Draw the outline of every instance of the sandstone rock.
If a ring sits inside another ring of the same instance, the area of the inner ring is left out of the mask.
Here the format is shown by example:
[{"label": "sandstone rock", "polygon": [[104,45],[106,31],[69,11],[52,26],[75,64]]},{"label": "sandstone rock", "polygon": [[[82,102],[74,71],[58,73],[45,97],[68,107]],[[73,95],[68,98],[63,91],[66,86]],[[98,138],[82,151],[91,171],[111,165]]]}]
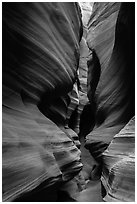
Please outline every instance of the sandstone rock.
[{"label": "sandstone rock", "polygon": [[83,37],[87,38],[85,37],[87,37],[88,27],[87,25],[89,20],[92,13],[93,2],[79,2],[80,8],[81,6],[82,15],[83,29]]},{"label": "sandstone rock", "polygon": [[[134,3],[121,3],[95,3],[93,7],[93,12],[90,19],[88,26],[89,30],[87,38],[87,42],[90,49],[94,52],[93,59],[89,60],[88,64],[89,68],[89,73],[91,73],[91,77],[88,73],[88,82],[89,85],[88,94],[90,101],[92,107],[94,103],[95,111],[95,126],[92,132],[87,135],[86,140],[86,146],[90,151],[93,156],[98,160],[113,138],[125,125],[131,118],[134,114],[134,45]],[[100,74],[96,72],[97,66],[100,70]]]},{"label": "sandstone rock", "polygon": [[112,141],[105,152],[103,154],[104,167],[103,170],[102,181],[106,189],[107,193],[105,197],[104,198],[105,201],[110,202],[118,201],[121,202],[127,201],[130,202],[134,202],[135,200],[135,118],[132,118],[126,126],[116,135],[114,137]]},{"label": "sandstone rock", "polygon": [[[93,180],[99,180],[103,166],[102,182],[107,192],[104,201],[134,201],[134,136],[133,119],[119,134],[119,132],[134,115],[134,3],[94,3],[92,16],[92,3],[82,2],[82,15],[78,3],[67,2],[63,3],[56,2],[36,3],[3,3],[3,156],[3,201],[53,201],[57,202],[70,201],[84,201],[90,202],[103,201],[101,196],[101,183]],[[82,30],[81,16],[85,25]],[[86,147],[91,154],[84,147],[86,134]],[[84,166],[82,171],[82,162]]]},{"label": "sandstone rock", "polygon": [[3,4],[3,59],[4,67],[3,71],[4,83],[9,85],[18,92],[22,92],[23,96],[33,103],[38,104],[41,98],[47,103],[49,103],[54,99],[68,93],[72,89],[75,78],[76,71],[78,67],[79,53],[79,42],[82,36],[82,26],[80,9],[77,3],[60,3],[56,2],[52,3],[22,3],[21,4],[15,3],[10,4],[6,3]]},{"label": "sandstone rock", "polygon": [[[82,38],[80,42],[80,53],[79,66],[77,75],[78,79],[77,78],[77,83],[74,84],[73,89],[69,94],[71,101],[69,107],[68,106],[67,120],[70,121],[69,126],[70,127],[78,134],[80,133],[80,117],[82,113],[84,107],[88,102],[89,101],[87,95],[87,72],[88,74],[87,59],[89,54],[89,50],[86,43],[86,41],[82,36]],[[75,108],[75,112],[74,114],[74,110]]]},{"label": "sandstone rock", "polygon": [[89,20],[92,13],[92,10],[93,2],[79,2],[82,12],[82,18],[83,26],[87,26]]},{"label": "sandstone rock", "polygon": [[80,159],[80,152],[71,138],[78,136],[71,130],[65,130],[65,124],[67,109],[69,102],[68,94],[71,90],[75,81],[75,77],[78,66],[79,56],[79,44],[82,34],[82,26],[80,9],[77,3],[34,3],[3,3],[3,201],[12,201],[16,200],[23,201],[42,201],[40,195],[44,196],[44,201],[48,200],[53,201],[57,201],[57,191],[63,183],[71,179],[78,174],[82,167]]},{"label": "sandstone rock", "polygon": [[76,81],[75,84],[74,83],[73,88],[71,92],[69,92],[70,102],[70,103],[68,107],[66,121],[66,127],[70,127],[72,129],[78,134],[79,130],[78,112],[79,100],[79,94],[78,85]]},{"label": "sandstone rock", "polygon": [[45,187],[52,185],[57,182],[66,181],[74,177],[80,170],[82,166],[80,162],[80,153],[74,144],[71,139],[69,139],[65,133],[60,130],[54,123],[47,118],[43,116],[36,106],[31,104],[24,105],[21,100],[20,96],[18,96],[12,92],[10,92],[10,97],[5,98],[4,102],[3,113],[3,201],[11,200],[23,193],[30,191],[35,188],[40,184],[45,182]]},{"label": "sandstone rock", "polygon": [[97,182],[91,181],[88,183],[88,185],[87,189],[84,190],[78,194],[77,193],[77,198],[75,199],[79,202],[103,202],[103,200],[101,194],[101,185],[100,181]]}]

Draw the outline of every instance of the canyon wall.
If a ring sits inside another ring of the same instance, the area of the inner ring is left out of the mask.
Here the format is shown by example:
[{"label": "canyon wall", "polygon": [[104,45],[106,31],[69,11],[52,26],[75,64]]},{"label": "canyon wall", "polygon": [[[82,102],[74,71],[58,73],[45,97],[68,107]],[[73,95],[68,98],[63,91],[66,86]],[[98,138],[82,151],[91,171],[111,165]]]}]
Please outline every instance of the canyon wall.
[{"label": "canyon wall", "polygon": [[92,59],[88,61],[88,95],[91,105],[95,107],[95,125],[93,131],[87,135],[86,140],[86,147],[90,150],[92,155],[97,159],[101,158],[101,153],[105,150],[113,138],[115,134],[119,132],[134,115],[134,97],[135,93],[134,88],[135,81],[134,54],[134,3],[94,3],[93,12],[89,21],[89,30],[87,38],[87,42],[89,47],[93,53]]},{"label": "canyon wall", "polygon": [[105,201],[110,202],[115,202],[113,201],[120,202],[133,202],[135,199],[135,117],[133,117],[129,122],[119,133],[115,135],[112,141],[107,149],[103,154],[104,165],[103,168],[102,181],[106,189],[107,193],[104,199]]},{"label": "canyon wall", "polygon": [[101,178],[103,184],[102,189],[102,194],[106,202],[123,201],[128,201],[133,202],[135,199],[135,157],[134,153],[135,147],[135,143],[134,139],[135,133],[134,127],[135,129],[134,118],[129,123],[129,121],[135,114],[135,41],[135,3],[94,3],[93,8],[93,12],[90,18],[88,25],[87,43],[92,52],[92,57],[88,61],[88,96],[92,109],[94,109],[91,116],[95,119],[91,133],[90,128],[88,129],[89,133],[86,137],[86,142],[85,146],[96,160],[102,169]]},{"label": "canyon wall", "polygon": [[134,142],[135,132],[134,128],[135,76],[134,58],[135,52],[134,43],[135,3],[106,2],[94,3],[81,2],[82,12],[78,3],[67,2],[63,3],[56,2],[36,3],[27,3],[3,3],[3,44],[3,67],[2,72],[3,86],[2,100],[3,124],[2,153],[3,159],[2,163],[3,169],[2,179],[3,189],[3,201],[51,201],[55,202],[66,201],[102,201],[100,180],[97,185],[93,182],[101,177],[103,201],[134,201],[134,171],[135,159],[134,150],[135,146]]},{"label": "canyon wall", "polygon": [[82,164],[80,160],[80,154],[78,136],[74,131],[69,128],[65,128],[67,117],[67,111],[71,100],[69,93],[72,89],[77,77],[77,71],[79,64],[79,48],[82,35],[82,25],[80,9],[78,3],[49,3],[3,3],[3,102],[3,154],[3,201],[42,201],[44,194],[44,201],[57,201],[57,191],[63,183],[68,181],[78,174],[82,168]]}]

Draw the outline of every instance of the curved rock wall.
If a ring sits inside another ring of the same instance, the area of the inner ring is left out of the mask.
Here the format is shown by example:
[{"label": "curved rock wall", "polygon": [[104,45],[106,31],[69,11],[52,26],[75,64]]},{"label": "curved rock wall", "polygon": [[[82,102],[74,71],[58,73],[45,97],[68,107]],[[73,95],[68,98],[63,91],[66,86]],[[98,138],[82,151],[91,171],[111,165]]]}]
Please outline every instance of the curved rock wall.
[{"label": "curved rock wall", "polygon": [[135,199],[135,117],[133,117],[125,127],[116,135],[114,137],[112,141],[105,152],[103,153],[103,157],[104,165],[103,170],[102,181],[106,189],[107,193],[107,194],[104,198],[105,201],[110,202],[117,201],[122,202],[126,201],[127,202],[133,202]]},{"label": "curved rock wall", "polygon": [[[78,67],[79,51],[79,44],[82,34],[82,24],[80,16],[81,16],[79,8],[77,4],[68,3],[64,4],[54,3],[39,3],[41,4],[33,3],[23,3],[19,4],[15,3],[9,4],[3,4],[3,31],[4,41],[3,43],[4,59],[9,58],[4,61],[4,67],[7,67],[2,71],[6,72],[6,78],[4,78],[4,83],[9,83],[12,81],[11,86],[13,89],[17,89],[19,93],[22,90],[22,95],[37,104],[42,96],[46,98],[46,103],[58,96],[66,94],[71,90],[75,79],[75,74]],[[13,76],[15,82],[9,79]],[[16,83],[18,83],[18,90],[17,88]],[[42,77],[46,74],[47,77]]]},{"label": "curved rock wall", "polygon": [[[93,131],[87,135],[86,140],[86,146],[90,151],[93,156],[98,159],[116,134],[120,131],[131,118],[134,114],[134,75],[134,32],[134,3],[95,3],[93,7],[93,12],[90,19],[89,24],[89,30],[87,38],[87,42],[90,49],[93,50],[93,59],[88,61],[89,72],[88,77],[89,85],[88,94],[90,101],[91,105],[94,104],[95,110],[95,125]],[[100,69],[100,74],[96,71],[97,67],[99,71]]]},{"label": "curved rock wall", "polygon": [[[83,111],[84,106],[88,103],[87,90],[87,73],[88,75],[87,59],[89,54],[89,50],[87,46],[86,41],[84,37],[83,36],[80,42],[80,54],[79,65],[77,75],[77,79],[76,83],[75,83],[72,91],[70,94],[71,102],[69,107],[68,108],[68,112],[67,117],[69,121],[69,125],[78,135],[80,132],[80,117]],[[75,108],[75,112],[73,111]]]},{"label": "curved rock wall", "polygon": [[[92,12],[92,3],[81,3],[85,17],[81,15],[79,4],[70,2],[61,3],[57,2],[35,3],[30,3],[3,3],[3,150],[3,201],[60,201],[67,200],[67,195],[71,196],[71,201],[102,201],[100,189],[101,189],[100,181],[94,190],[93,180],[98,179],[103,171],[101,179],[106,190],[105,201],[134,201],[134,118],[128,123],[134,115],[134,3],[94,3]],[[85,137],[87,142],[85,146],[88,150],[84,149]]]},{"label": "curved rock wall", "polygon": [[82,26],[80,9],[77,3],[57,3],[59,2],[49,3],[3,3],[3,201],[12,201],[21,197],[27,202],[30,194],[32,201],[41,201],[41,196],[35,196],[39,192],[43,191],[46,196],[43,201],[56,201],[56,196],[54,185],[58,186],[57,190],[63,182],[70,180],[81,170],[82,166],[80,159],[80,151],[76,146],[72,138],[78,138],[77,134],[70,130],[64,129],[67,111],[70,100],[68,94],[71,90],[76,79],[76,73],[78,68],[79,56],[79,45],[82,35]]},{"label": "curved rock wall", "polygon": [[83,29],[83,37],[86,38],[87,36],[88,29],[87,25],[89,20],[92,13],[92,8],[94,3],[92,2],[79,2],[79,4],[81,8],[82,15]]}]

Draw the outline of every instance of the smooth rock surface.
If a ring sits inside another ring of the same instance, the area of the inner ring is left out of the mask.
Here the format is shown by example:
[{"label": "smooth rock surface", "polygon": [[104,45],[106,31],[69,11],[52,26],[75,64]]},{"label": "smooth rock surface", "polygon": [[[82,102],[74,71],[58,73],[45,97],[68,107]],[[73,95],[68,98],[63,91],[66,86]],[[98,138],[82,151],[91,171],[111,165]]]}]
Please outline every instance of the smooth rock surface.
[{"label": "smooth rock surface", "polygon": [[110,202],[115,202],[113,201],[122,202],[126,201],[130,202],[134,202],[135,200],[135,118],[133,117],[125,127],[116,135],[114,137],[112,141],[105,152],[103,154],[104,167],[103,170],[102,181],[106,189],[107,193],[107,194],[104,198],[105,201]]},{"label": "smooth rock surface", "polygon": [[77,3],[60,3],[56,2],[52,3],[45,3],[10,3],[12,4],[4,3],[3,6],[3,59],[4,67],[3,72],[4,84],[10,85],[15,91],[22,92],[22,96],[33,103],[38,104],[41,98],[45,100],[46,104],[56,98],[66,94],[72,90],[73,84],[75,81],[75,75],[78,67],[79,55],[79,42],[82,36],[82,26],[80,9]]},{"label": "smooth rock surface", "polygon": [[94,109],[92,115],[95,120],[94,128],[86,137],[86,147],[94,158],[98,163],[103,171],[101,179],[106,190],[106,196],[104,193],[104,201],[109,202],[134,202],[135,198],[135,173],[134,142],[134,118],[129,123],[129,120],[135,115],[135,76],[135,29],[135,3],[116,3],[112,2],[106,3],[94,3],[93,8],[93,12],[89,21],[88,27],[89,31],[87,35],[87,43],[92,52],[92,56],[88,61],[88,96],[92,109]]},{"label": "smooth rock surface", "polygon": [[[99,3],[85,2],[80,3],[81,11],[78,3],[68,2],[58,2],[34,3],[3,3],[3,117],[3,163],[3,190],[3,201],[34,202],[62,202],[66,201],[77,202],[93,202],[134,201],[135,187],[134,183],[135,179],[134,132],[134,84],[134,3],[104,2]],[[104,186],[107,192],[102,197]],[[131,118],[133,119],[127,124]]]},{"label": "smooth rock surface", "polygon": [[[88,94],[90,101],[92,107],[94,104],[95,110],[94,112],[95,116],[95,126],[92,132],[87,135],[86,140],[86,146],[90,151],[93,156],[98,159],[106,148],[113,138],[115,134],[117,134],[134,115],[134,108],[135,104],[134,93],[135,82],[134,75],[135,77],[134,56],[134,13],[135,15],[134,3],[115,3],[95,3],[93,7],[93,12],[90,19],[89,24],[89,30],[87,38],[87,42],[90,49],[93,50],[93,59],[88,61],[89,72],[88,77]],[[98,69],[98,72],[95,70]]]},{"label": "smooth rock surface", "polygon": [[80,9],[77,3],[60,3],[56,2],[52,3],[34,3],[3,3],[3,150],[3,201],[57,201],[57,191],[63,183],[74,178],[82,168],[82,164],[80,158],[81,153],[73,140],[73,137],[78,138],[77,134],[70,130],[64,129],[67,112],[67,108],[70,100],[68,94],[72,89],[78,67],[79,57],[79,45],[82,35],[82,26]]}]

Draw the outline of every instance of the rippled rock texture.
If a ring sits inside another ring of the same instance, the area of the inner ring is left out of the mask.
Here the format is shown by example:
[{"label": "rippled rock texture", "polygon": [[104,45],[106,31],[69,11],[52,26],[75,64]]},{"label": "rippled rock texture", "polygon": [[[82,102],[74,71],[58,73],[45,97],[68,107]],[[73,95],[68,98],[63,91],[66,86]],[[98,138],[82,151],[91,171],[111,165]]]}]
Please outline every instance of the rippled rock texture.
[{"label": "rippled rock texture", "polygon": [[80,9],[78,3],[49,3],[3,3],[3,201],[42,201],[44,194],[44,201],[57,201],[57,189],[65,182],[71,179],[78,174],[82,167],[80,159],[80,151],[75,145],[79,146],[78,137],[76,133],[69,128],[65,128],[67,116],[67,112],[70,101],[70,97],[68,93],[71,91],[76,80],[77,72],[79,61],[79,45],[82,35],[82,26]]},{"label": "rippled rock texture", "polygon": [[93,10],[88,26],[89,31],[87,35],[87,43],[92,52],[92,56],[88,61],[88,95],[93,112],[91,116],[95,119],[94,128],[86,137],[86,148],[89,149],[90,153],[103,168],[103,173],[102,180],[106,190],[106,195],[103,200],[110,202],[117,201],[134,201],[135,188],[134,190],[135,175],[134,140],[134,118],[129,123],[129,121],[134,115],[135,97],[135,67],[134,63],[135,49],[135,29],[134,31],[135,23],[135,3],[94,3]]},{"label": "rippled rock texture", "polygon": [[[3,3],[3,109],[3,185],[3,201],[54,201],[58,202],[65,201],[102,201],[100,177],[106,190],[105,201],[134,201],[134,117],[134,64],[134,3],[97,3],[81,2],[82,14],[78,3],[67,2],[63,3],[56,2],[36,3],[30,3]],[[84,149],[85,139],[86,144]]]},{"label": "rippled rock texture", "polygon": [[108,202],[118,201],[122,201],[131,202],[135,200],[135,117],[133,117],[125,127],[116,135],[114,137],[112,141],[107,149],[103,154],[104,166],[103,170],[102,181],[107,191],[107,195],[105,196],[104,200]]},{"label": "rippled rock texture", "polygon": [[134,3],[95,3],[93,7],[93,13],[91,16],[89,23],[89,30],[87,38],[87,42],[90,49],[92,50],[93,54],[92,58],[88,62],[88,67],[89,71],[88,78],[88,95],[92,108],[94,105],[95,125],[93,131],[87,135],[86,140],[86,147],[90,150],[92,155],[98,160],[101,156],[102,152],[106,149],[108,145],[116,134],[119,132],[134,115],[134,97],[135,93],[134,88],[135,81],[134,54],[135,56],[134,47],[134,22],[135,16],[134,7]]}]

